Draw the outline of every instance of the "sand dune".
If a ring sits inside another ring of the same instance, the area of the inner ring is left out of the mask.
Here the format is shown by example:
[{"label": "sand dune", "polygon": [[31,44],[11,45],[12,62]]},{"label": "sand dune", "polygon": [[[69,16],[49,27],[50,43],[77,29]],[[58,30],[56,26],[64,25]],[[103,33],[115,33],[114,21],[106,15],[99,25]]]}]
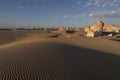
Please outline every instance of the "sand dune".
[{"label": "sand dune", "polygon": [[25,39],[29,37],[30,38],[38,37],[43,38],[47,38],[56,37],[60,35],[56,33],[49,33],[45,31],[41,31],[37,30],[39,31],[35,30],[12,30],[6,31],[8,30],[2,30],[4,31],[0,31],[0,37],[1,35],[0,40],[0,44],[6,44],[18,41],[25,38]]},{"label": "sand dune", "polygon": [[119,42],[100,38],[94,38],[76,37],[72,36],[68,38],[66,37],[59,37],[53,38],[49,37],[56,34],[50,34],[50,35],[46,37],[42,37],[37,32],[37,35],[33,34],[30,36],[25,37],[21,37],[21,39],[12,42],[8,44],[0,45],[0,68],[1,80],[82,80],[91,80],[89,79],[96,80],[112,80],[119,79],[120,65],[120,49],[119,51],[120,44]]}]

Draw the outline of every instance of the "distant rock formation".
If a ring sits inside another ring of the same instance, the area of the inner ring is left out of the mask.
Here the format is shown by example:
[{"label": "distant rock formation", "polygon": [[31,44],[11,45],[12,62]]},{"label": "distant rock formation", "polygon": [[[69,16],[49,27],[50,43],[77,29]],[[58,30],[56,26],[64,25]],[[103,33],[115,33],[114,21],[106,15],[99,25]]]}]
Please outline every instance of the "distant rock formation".
[{"label": "distant rock formation", "polygon": [[104,23],[103,21],[99,20],[98,21],[97,19],[96,24],[90,26],[85,28],[84,30],[87,34],[85,35],[88,37],[95,37],[103,35],[102,34]]},{"label": "distant rock formation", "polygon": [[107,24],[109,25],[105,25],[103,29],[104,32],[117,32],[115,33],[120,32],[120,27],[112,24]]},{"label": "distant rock formation", "polygon": [[57,32],[60,33],[65,33],[70,34],[75,32],[73,28],[59,28]]},{"label": "distant rock formation", "polygon": [[59,28],[57,32],[61,34],[67,33],[66,32],[65,28]]}]

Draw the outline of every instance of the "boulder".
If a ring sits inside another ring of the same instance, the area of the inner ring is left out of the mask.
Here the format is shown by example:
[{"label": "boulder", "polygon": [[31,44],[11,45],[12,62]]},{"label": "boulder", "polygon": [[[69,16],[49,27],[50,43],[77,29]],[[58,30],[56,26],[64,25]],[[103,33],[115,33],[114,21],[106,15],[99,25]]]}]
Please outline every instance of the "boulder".
[{"label": "boulder", "polygon": [[85,36],[90,37],[95,37],[95,35],[94,31],[93,31],[89,29],[87,32],[87,35]]},{"label": "boulder", "polygon": [[107,35],[110,37],[114,36],[113,35],[112,33]]}]

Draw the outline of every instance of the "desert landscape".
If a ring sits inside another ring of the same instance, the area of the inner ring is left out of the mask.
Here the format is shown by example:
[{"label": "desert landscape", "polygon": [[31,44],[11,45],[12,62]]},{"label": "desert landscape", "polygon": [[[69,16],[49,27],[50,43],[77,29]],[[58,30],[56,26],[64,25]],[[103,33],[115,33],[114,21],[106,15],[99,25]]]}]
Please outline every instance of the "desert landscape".
[{"label": "desert landscape", "polygon": [[29,29],[25,28],[7,29],[0,29],[0,76],[1,80],[115,80],[120,78],[119,74],[120,72],[120,26],[110,25],[103,24],[105,23],[99,19],[95,24],[87,27],[81,28],[39,28]]}]

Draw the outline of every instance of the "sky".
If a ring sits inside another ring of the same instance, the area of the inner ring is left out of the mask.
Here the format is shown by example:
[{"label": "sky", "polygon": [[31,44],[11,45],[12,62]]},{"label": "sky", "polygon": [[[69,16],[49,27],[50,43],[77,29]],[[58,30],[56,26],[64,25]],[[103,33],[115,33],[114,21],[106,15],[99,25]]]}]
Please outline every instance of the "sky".
[{"label": "sky", "polygon": [[7,26],[11,25],[18,26],[38,26],[42,27],[45,26],[50,27],[54,26],[58,27],[63,26],[77,27],[81,27],[93,24],[95,24],[96,19],[97,20],[103,20],[105,24],[115,24],[120,25],[120,0],[0,0],[0,26],[3,25],[1,26],[7,25]]}]

